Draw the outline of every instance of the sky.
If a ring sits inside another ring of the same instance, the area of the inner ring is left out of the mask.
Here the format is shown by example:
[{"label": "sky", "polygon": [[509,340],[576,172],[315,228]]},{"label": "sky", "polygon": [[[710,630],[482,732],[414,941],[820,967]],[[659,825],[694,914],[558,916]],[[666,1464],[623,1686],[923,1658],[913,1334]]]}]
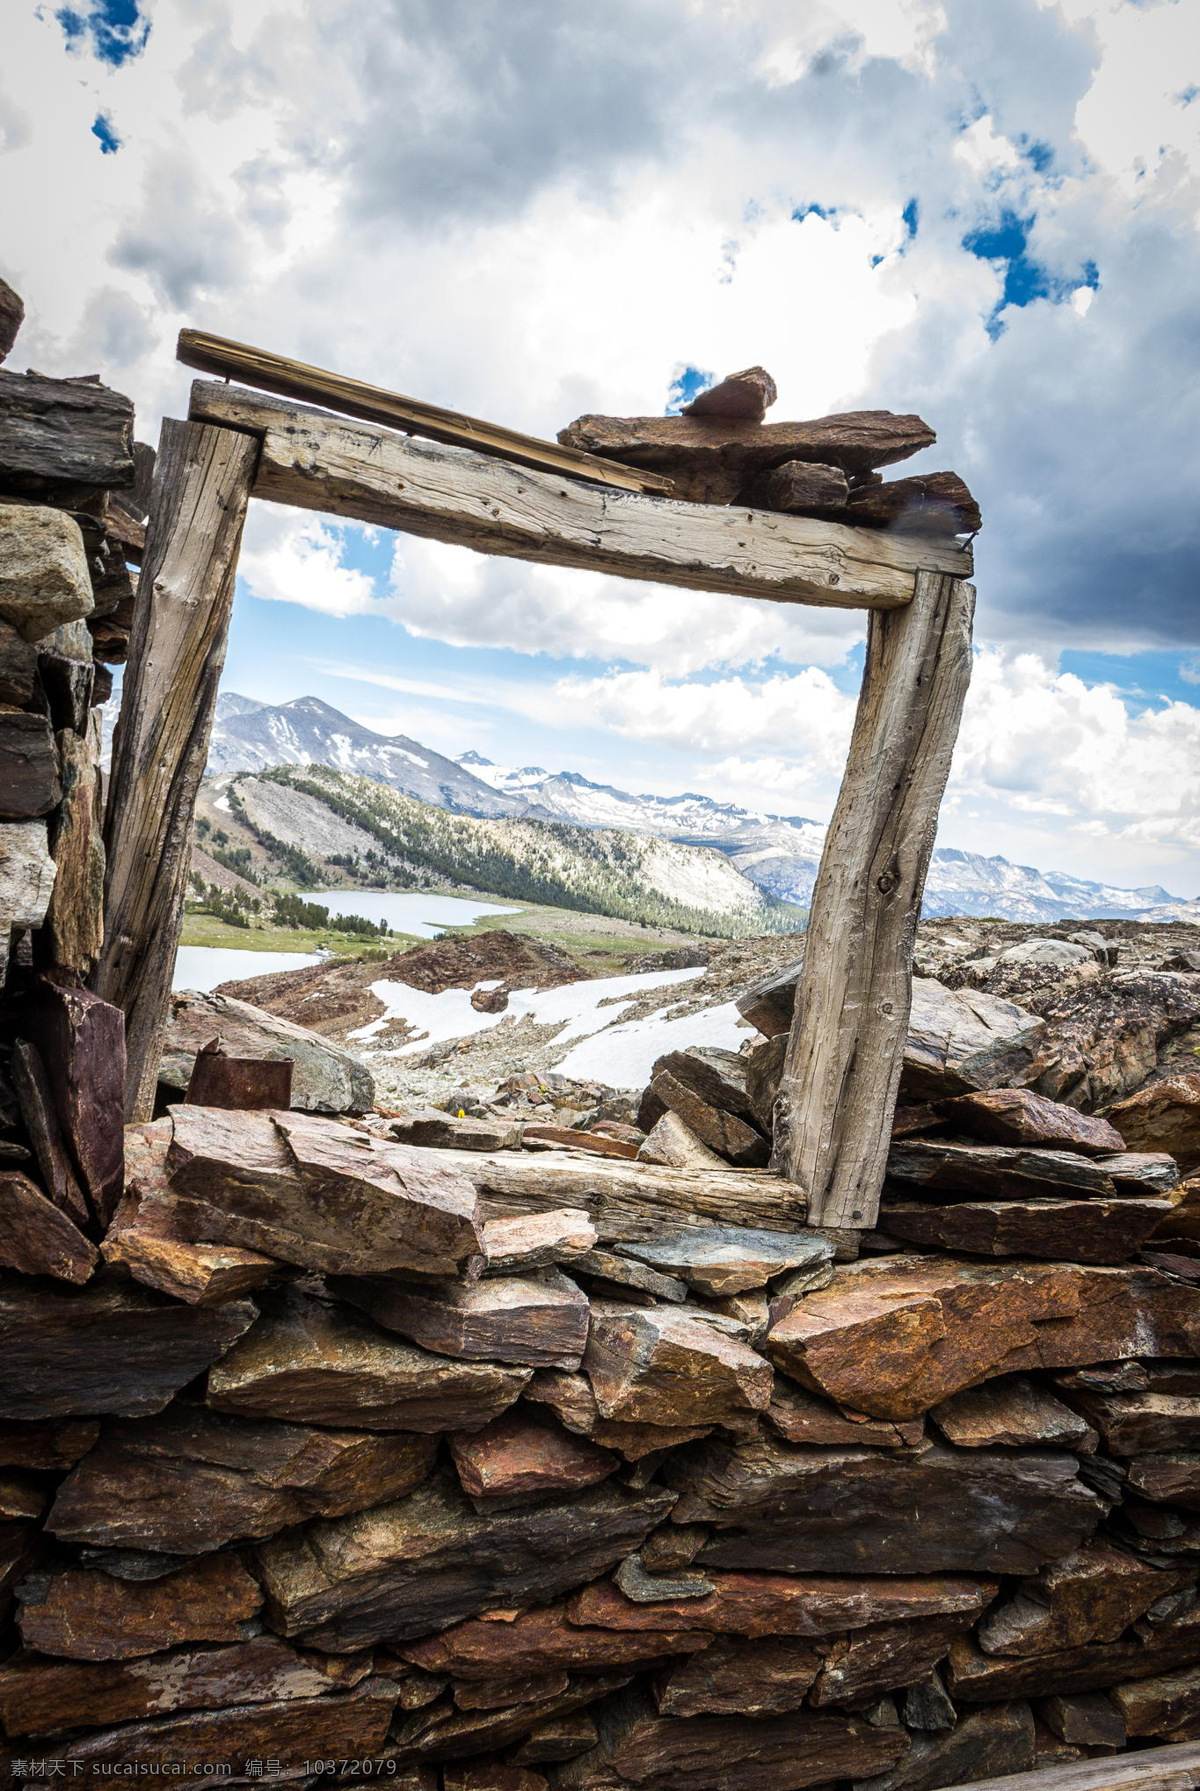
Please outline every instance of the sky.
[{"label": "sky", "polygon": [[[204,328],[547,437],[581,413],[664,414],[700,384],[758,362],[777,379],[773,421],[865,407],[920,412],[940,438],[900,471],[956,469],[979,498],[977,659],[938,841],[1113,883],[1200,894],[1200,9],[1195,0],[605,0],[80,0],[69,6],[7,0],[0,84],[0,271],[24,296],[29,317],[7,366],[102,377],[136,399],[140,438],[154,442],[162,415],[186,416],[189,373],[173,360],[178,328]],[[376,730],[661,794],[690,789],[774,813],[827,818],[837,793],[862,662],[862,618],[531,566],[254,503],[246,532],[224,687],[274,702],[314,693]]]}]

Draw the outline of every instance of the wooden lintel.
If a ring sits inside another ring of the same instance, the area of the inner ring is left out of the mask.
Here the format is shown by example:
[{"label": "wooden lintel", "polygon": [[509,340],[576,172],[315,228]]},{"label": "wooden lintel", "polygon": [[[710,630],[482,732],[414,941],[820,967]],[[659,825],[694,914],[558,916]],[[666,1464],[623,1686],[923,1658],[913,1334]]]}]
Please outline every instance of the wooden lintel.
[{"label": "wooden lintel", "polygon": [[252,387],[358,418],[552,472],[564,472],[619,489],[667,494],[674,488],[670,479],[651,471],[618,463],[582,450],[532,436],[279,355],[196,330],[183,329],[178,338],[177,359],[201,371],[243,380]]},{"label": "wooden lintel", "polygon": [[911,602],[916,574],[924,569],[964,578],[971,570],[970,550],[944,540],[905,536],[758,510],[695,504],[608,489],[578,479],[536,471],[462,448],[413,438],[222,384],[198,381],[192,386],[191,419],[251,432],[262,441],[254,495],[271,501],[387,527],[497,555],[733,595],[840,608],[896,609]]},{"label": "wooden lintel", "polygon": [[954,1784],[947,1791],[1191,1791],[1200,1784],[1200,1740],[1181,1743],[1149,1746],[1132,1752],[1088,1758],[1031,1771]]}]

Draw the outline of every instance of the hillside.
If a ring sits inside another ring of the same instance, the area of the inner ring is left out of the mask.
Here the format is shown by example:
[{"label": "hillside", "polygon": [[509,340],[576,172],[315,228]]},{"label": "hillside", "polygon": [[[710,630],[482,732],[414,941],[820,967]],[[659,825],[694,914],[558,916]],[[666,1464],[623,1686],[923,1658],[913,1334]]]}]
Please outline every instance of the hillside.
[{"label": "hillside", "polygon": [[[691,792],[675,795],[637,794],[594,782],[576,772],[500,766],[471,750],[451,760],[411,738],[376,734],[315,697],[303,697],[282,705],[264,704],[231,692],[220,696],[209,761],[209,772],[262,771],[278,765],[324,765],[368,778],[451,813],[565,823],[575,829],[613,829],[717,849],[768,898],[806,907],[810,899],[824,838],[824,824],[806,817],[769,814]],[[938,846],[933,853],[922,910],[929,919],[957,914],[1036,923],[1099,918],[1185,918],[1178,898],[1159,886],[1124,888],[1012,863],[1003,857]]]},{"label": "hillside", "polygon": [[721,852],[612,829],[593,829],[526,819],[490,819],[454,814],[402,794],[367,777],[314,765],[208,780],[209,809],[223,818],[224,845],[207,832],[207,847],[239,869],[253,868],[307,887],[353,882],[397,889],[446,886],[724,938],[795,930],[804,916],[762,894]]}]

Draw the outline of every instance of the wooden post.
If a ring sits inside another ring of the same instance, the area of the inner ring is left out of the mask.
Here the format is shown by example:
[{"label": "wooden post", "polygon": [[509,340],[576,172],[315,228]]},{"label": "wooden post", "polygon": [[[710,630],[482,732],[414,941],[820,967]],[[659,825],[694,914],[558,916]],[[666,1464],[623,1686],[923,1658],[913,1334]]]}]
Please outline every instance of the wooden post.
[{"label": "wooden post", "polygon": [[92,982],[98,995],[125,1010],[128,1049],[127,1120],[150,1118],[189,871],[194,803],[207,756],[214,707],[225,652],[241,532],[257,462],[258,442],[243,433],[203,424],[168,420],[163,424],[120,717],[116,733],[107,815],[106,933],[103,954]]},{"label": "wooden post", "polygon": [[911,1003],[912,956],[923,888],[971,667],[972,586],[949,575],[921,571],[911,606],[871,613],[865,669],[846,771],[825,844],[810,912],[805,961],[776,1115],[776,1164],[807,1196],[809,1225],[837,1229],[868,1229],[876,1220]]}]

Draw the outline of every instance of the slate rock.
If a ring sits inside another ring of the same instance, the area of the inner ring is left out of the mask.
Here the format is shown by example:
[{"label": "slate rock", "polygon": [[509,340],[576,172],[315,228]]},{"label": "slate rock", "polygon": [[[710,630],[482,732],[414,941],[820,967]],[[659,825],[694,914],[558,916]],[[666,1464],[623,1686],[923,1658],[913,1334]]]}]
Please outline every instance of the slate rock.
[{"label": "slate rock", "polygon": [[1152,1083],[1109,1108],[1108,1117],[1121,1134],[1130,1150],[1137,1152],[1165,1152],[1172,1156],[1186,1175],[1200,1168],[1200,1072],[1183,1072]]},{"label": "slate rock", "polygon": [[[755,980],[735,1001],[740,1017],[750,1021],[768,1040],[786,1036],[790,1030],[795,1005],[796,991],[803,972],[804,958],[802,953],[799,957]],[[754,1112],[761,1114],[761,1102],[755,1101]],[[777,1069],[782,1070],[782,1058]]]},{"label": "slate rock", "polygon": [[38,664],[38,646],[25,640],[9,622],[0,621],[0,704],[25,707],[33,703]]},{"label": "slate rock", "polygon": [[807,1642],[793,1637],[740,1638],[719,1636],[709,1648],[675,1665],[652,1690],[661,1716],[682,1717],[708,1715],[770,1716],[798,1709],[823,1665],[822,1656]]},{"label": "slate rock", "polygon": [[600,1581],[587,1585],[567,1601],[567,1617],[572,1623],[628,1632],[691,1630],[751,1636],[787,1635],[822,1638],[883,1623],[954,1614],[967,1627],[995,1594],[996,1581],[969,1577],[803,1574],[712,1570],[716,1590],[706,1598],[648,1604],[628,1600],[612,1582]]},{"label": "slate rock", "polygon": [[127,487],[134,482],[132,430],[133,406],[131,400],[92,379],[54,378],[31,372],[21,375],[8,371],[0,374],[0,487],[29,495],[45,494],[51,502],[73,506],[102,491]]},{"label": "slate rock", "polygon": [[754,1108],[747,1082],[747,1060],[738,1052],[712,1046],[697,1045],[660,1056],[652,1065],[651,1082],[661,1073],[670,1074],[678,1084],[690,1090],[706,1105],[737,1116],[751,1124],[756,1124]]},{"label": "slate rock", "polygon": [[673,1426],[608,1419],[602,1416],[590,1381],[586,1374],[552,1370],[535,1371],[524,1393],[526,1401],[550,1406],[567,1429],[575,1434],[589,1437],[600,1446],[613,1449],[632,1462],[707,1435],[708,1425]]},{"label": "slate rock", "polygon": [[887,528],[896,532],[944,536],[977,531],[983,524],[979,507],[965,483],[954,472],[943,471],[911,476],[895,481],[861,485],[850,494],[845,520],[855,525]]},{"label": "slate rock", "polygon": [[62,1472],[76,1463],[96,1442],[101,1427],[95,1419],[67,1419],[57,1423],[40,1423],[0,1422],[0,1468],[14,1467],[37,1471]]},{"label": "slate rock", "polygon": [[151,1196],[123,1203],[106,1235],[100,1250],[105,1261],[120,1268],[138,1282],[193,1306],[217,1306],[258,1286],[280,1270],[278,1263],[260,1253],[228,1245],[195,1242],[177,1233],[178,1208],[171,1198]]},{"label": "slate rock", "polygon": [[1020,1256],[1094,1264],[1124,1263],[1144,1248],[1173,1209],[1169,1200],[1135,1198],[1118,1194],[1116,1198],[1004,1200],[969,1201],[944,1205],[890,1202],[881,1210],[880,1227],[890,1236],[916,1245],[991,1257]]},{"label": "slate rock", "polygon": [[971,1637],[964,1635],[952,1640],[944,1669],[948,1689],[954,1700],[985,1704],[1017,1697],[1044,1697],[1102,1690],[1130,1679],[1140,1679],[1195,1663],[1197,1645],[1195,1633],[1166,1631],[1150,1642],[1132,1637],[1109,1643],[1095,1643],[1023,1657],[1007,1657],[985,1654]]},{"label": "slate rock", "polygon": [[37,1049],[26,1040],[17,1039],[13,1045],[10,1063],[10,1072],[23,1124],[31,1145],[45,1195],[78,1226],[87,1227],[91,1220],[90,1208],[77,1179],[58,1114],[53,1089],[45,1063]]},{"label": "slate rock", "polygon": [[82,1726],[103,1726],[189,1709],[210,1709],[264,1701],[312,1697],[354,1683],[368,1674],[370,1663],[301,1652],[276,1638],[265,1635],[226,1646],[185,1647],[122,1661],[56,1661],[31,1653],[20,1653],[0,1667],[0,1718],[10,1736],[40,1734]]},{"label": "slate rock", "polygon": [[1116,1725],[1120,1724],[1125,1734],[1133,1736],[1165,1736],[1175,1740],[1194,1739],[1200,1730],[1200,1666],[1191,1666],[1170,1673],[1114,1686],[1108,1694]]},{"label": "slate rock", "polygon": [[1089,1643],[1114,1641],[1158,1599],[1194,1581],[1197,1569],[1188,1566],[1159,1568],[1105,1542],[1095,1541],[1042,1567],[1035,1577],[986,1613],[977,1630],[978,1645],[988,1654],[1012,1656],[1040,1655]]},{"label": "slate rock", "polygon": [[34,1043],[49,1071],[59,1122],[77,1174],[98,1224],[106,1227],[114,1214],[123,1194],[126,1060],[123,1011],[88,991],[41,976],[23,1005],[21,1016],[22,1033]]},{"label": "slate rock", "polygon": [[991,1264],[940,1256],[868,1260],[841,1268],[828,1288],[811,1294],[771,1328],[764,1350],[787,1374],[849,1409],[896,1420],[911,1419],[956,1391],[1000,1373],[1110,1361],[1133,1354],[1194,1356],[1200,1352],[1200,1294],[1151,1269],[1028,1262]]},{"label": "slate rock", "polygon": [[1131,1490],[1152,1501],[1162,1501],[1194,1511],[1200,1511],[1200,1452],[1176,1451],[1170,1453],[1138,1455],[1127,1468],[1128,1485]]},{"label": "slate rock", "polygon": [[0,1171],[0,1264],[28,1276],[42,1275],[82,1286],[90,1277],[99,1258],[95,1248],[60,1207],[52,1203],[29,1177],[18,1171]]},{"label": "slate rock", "polygon": [[789,514],[833,515],[840,520],[851,521],[845,513],[849,486],[847,475],[841,468],[792,459],[752,479],[740,494],[741,500],[748,505]]},{"label": "slate rock", "polygon": [[397,1331],[424,1347],[454,1358],[539,1367],[579,1368],[588,1335],[589,1308],[586,1296],[566,1277],[554,1269],[527,1276],[488,1277],[469,1287],[445,1281],[431,1286],[388,1281],[378,1276],[337,1277],[330,1284],[334,1292],[355,1304],[387,1329]]},{"label": "slate rock", "polygon": [[905,1753],[908,1740],[903,1730],[875,1728],[862,1717],[806,1712],[754,1719],[730,1716],[660,1717],[645,1692],[637,1688],[597,1712],[599,1746],[559,1769],[558,1784],[562,1791],[591,1791],[633,1785],[658,1791],[799,1791],[803,1787],[877,1775]]},{"label": "slate rock", "polygon": [[636,1154],[639,1161],[679,1168],[723,1168],[724,1160],[706,1146],[677,1113],[666,1109],[655,1121]]},{"label": "slate rock", "polygon": [[773,1386],[771,1402],[766,1415],[768,1423],[789,1443],[828,1446],[870,1447],[891,1449],[917,1446],[923,1441],[925,1428],[923,1418],[905,1422],[866,1418],[861,1415],[844,1413],[829,1401],[799,1386],[782,1375],[777,1375]]},{"label": "slate rock", "polygon": [[75,1764],[97,1771],[117,1765],[123,1773],[156,1766],[205,1774],[222,1767],[225,1780],[252,1777],[265,1758],[295,1761],[335,1758],[370,1759],[384,1747],[397,1693],[395,1685],[384,1679],[368,1679],[349,1693],[303,1699],[279,1700],[125,1725],[72,1739],[53,1758],[62,1761],[70,1778]]},{"label": "slate rock", "polygon": [[456,1118],[435,1108],[421,1111],[389,1122],[388,1135],[398,1142],[415,1147],[488,1151],[520,1149],[522,1129],[514,1123],[495,1119]]},{"label": "slate rock", "polygon": [[1082,1693],[1071,1695],[1058,1695],[1039,1701],[1035,1707],[1038,1718],[1050,1728],[1052,1733],[1068,1744],[1084,1747],[1095,1746],[1118,1749],[1124,1748],[1127,1737],[1125,1720],[1113,1697],[1094,1693]]},{"label": "slate rock", "polygon": [[252,1632],[248,1627],[263,1602],[259,1587],[236,1557],[218,1555],[189,1564],[163,1578],[141,1583],[118,1580],[102,1572],[73,1569],[51,1575],[37,1575],[27,1584],[17,1620],[25,1646],[43,1654],[85,1661],[126,1660],[189,1642],[239,1642]]},{"label": "slate rock", "polygon": [[49,721],[40,714],[7,707],[0,709],[0,820],[19,821],[46,815],[62,801],[62,790],[59,759]]},{"label": "slate rock", "polygon": [[621,1463],[618,1457],[583,1438],[573,1436],[548,1419],[523,1407],[514,1407],[475,1432],[453,1432],[449,1439],[450,1450],[463,1490],[473,1498],[484,1499],[528,1494],[582,1490],[609,1477]]},{"label": "slate rock", "polygon": [[11,935],[14,929],[40,926],[44,920],[52,894],[57,869],[48,849],[47,826],[44,818],[10,823],[0,821],[0,919],[0,974],[6,974]]},{"label": "slate rock", "polygon": [[4,360],[11,351],[25,315],[24,303],[18,294],[6,281],[0,280],[0,363]]},{"label": "slate rock", "polygon": [[809,1700],[816,1707],[873,1702],[888,1691],[920,1681],[944,1658],[952,1640],[970,1628],[972,1616],[964,1611],[860,1628],[835,1641],[827,1652]]},{"label": "slate rock", "polygon": [[210,1370],[207,1398],[213,1409],[247,1416],[373,1431],[473,1431],[491,1422],[514,1402],[529,1378],[529,1371],[492,1363],[469,1363],[434,1354],[373,1326],[347,1308],[295,1286],[270,1299],[255,1326]]},{"label": "slate rock", "polygon": [[686,1627],[641,1633],[568,1621],[563,1601],[524,1610],[511,1621],[468,1620],[418,1640],[401,1642],[395,1645],[400,1658],[431,1673],[449,1673],[457,1680],[490,1679],[503,1672],[535,1674],[559,1670],[596,1672],[660,1662],[664,1657],[695,1653],[712,1645],[711,1632]]},{"label": "slate rock", "polygon": [[681,415],[760,422],[768,409],[775,403],[778,395],[775,381],[765,369],[758,365],[730,375],[713,385],[703,390],[688,404],[682,407]]},{"label": "slate rock", "polygon": [[375,1104],[374,1080],[367,1066],[352,1052],[317,1033],[232,996],[188,990],[172,994],[159,1077],[170,1088],[186,1092],[198,1051],[216,1035],[230,1055],[289,1060],[294,1063],[291,1108],[325,1114],[370,1112]]},{"label": "slate rock", "polygon": [[664,1478],[680,1493],[676,1519],[723,1525],[700,1554],[700,1567],[799,1573],[819,1571],[907,1574],[967,1571],[1025,1573],[1079,1544],[1104,1514],[1103,1502],[1077,1478],[1077,1459],[1058,1450],[1023,1454],[994,1450],[957,1450],[934,1445],[910,1453],[795,1446],[767,1437],[741,1443],[711,1438],[664,1464]]},{"label": "slate rock", "polygon": [[406,1498],[350,1517],[318,1522],[265,1544],[258,1552],[272,1623],[282,1633],[313,1646],[346,1649],[364,1648],[386,1638],[411,1639],[489,1609],[547,1601],[596,1576],[635,1548],[671,1506],[673,1496],[657,1487],[635,1495],[608,1483],[558,1501],[480,1515],[455,1485],[437,1478]]},{"label": "slate rock", "polygon": [[92,586],[80,524],[64,510],[50,506],[0,504],[0,619],[14,627],[25,641],[38,642],[62,624],[89,615],[93,608]]},{"label": "slate rock", "polygon": [[1169,1453],[1179,1450],[1200,1450],[1200,1395],[1147,1392],[1096,1393],[1082,1390],[1071,1390],[1071,1402],[1099,1432],[1108,1450],[1118,1456]]},{"label": "slate rock", "polygon": [[909,1729],[938,1732],[953,1729],[957,1720],[957,1712],[945,1689],[940,1676],[935,1669],[925,1680],[905,1686],[899,1702],[903,1722]]},{"label": "slate rock", "polygon": [[46,1526],[61,1538],[113,1546],[185,1553],[213,1550],[235,1540],[263,1538],[316,1513],[338,1515],[401,1496],[426,1479],[437,1447],[430,1438],[408,1433],[383,1435],[241,1419],[194,1407],[178,1407],[150,1421],[113,1424],[61,1486]]},{"label": "slate rock", "polygon": [[[574,1275],[587,1277],[589,1284],[596,1283],[595,1291],[609,1298],[625,1299],[630,1304],[652,1305],[663,1300],[673,1303],[686,1302],[689,1294],[688,1284],[677,1277],[664,1274],[635,1259],[605,1248],[592,1248],[573,1265]],[[638,1293],[646,1295],[644,1299],[637,1299]]]},{"label": "slate rock", "polygon": [[231,1301],[211,1309],[189,1308],[152,1291],[99,1275],[82,1289],[66,1289],[8,1274],[0,1278],[0,1357],[5,1365],[0,1381],[0,1419],[27,1420],[95,1414],[142,1415],[161,1411],[180,1388],[204,1370],[252,1324],[258,1313],[248,1301]]},{"label": "slate rock", "polygon": [[1110,1178],[1096,1164],[1072,1151],[975,1144],[960,1144],[949,1141],[911,1138],[892,1142],[886,1170],[891,1181],[918,1187],[926,1198],[971,1194],[987,1199],[1030,1199],[1038,1196],[1113,1197],[1116,1191]]},{"label": "slate rock", "polygon": [[559,1716],[545,1718],[534,1725],[514,1750],[511,1757],[514,1764],[531,1765],[555,1763],[574,1758],[598,1744],[598,1733],[594,1722],[586,1708]]},{"label": "slate rock", "polygon": [[629,1673],[572,1676],[565,1691],[549,1698],[496,1710],[460,1711],[447,1699],[411,1715],[396,1725],[393,1733],[396,1752],[403,1758],[417,1757],[424,1760],[453,1761],[504,1748],[524,1738],[537,1723],[572,1714],[628,1683]]},{"label": "slate rock", "polygon": [[965,1714],[953,1729],[935,1736],[916,1735],[910,1749],[894,1769],[870,1780],[857,1780],[853,1791],[932,1791],[936,1787],[1017,1774],[1031,1770],[1035,1762],[1035,1723],[1029,1704],[1016,1702]]},{"label": "slate rock", "polygon": [[977,989],[950,990],[934,979],[914,977],[909,1027],[903,1057],[901,1091],[903,1100],[936,1100],[976,1090],[996,1088],[1019,1080],[1032,1063],[1034,1046],[1045,1029],[1045,1021],[1017,1005]]},{"label": "slate rock", "polygon": [[790,1234],[735,1227],[694,1228],[617,1246],[620,1252],[684,1280],[702,1294],[716,1298],[761,1287],[790,1270],[833,1261],[833,1246],[824,1238],[807,1232]]},{"label": "slate rock", "polygon": [[639,1156],[638,1144],[603,1133],[591,1132],[578,1128],[535,1122],[524,1125],[521,1142],[528,1147],[532,1143],[556,1145],[593,1154],[633,1160]]},{"label": "slate rock", "polygon": [[966,1448],[1019,1447],[1049,1447],[1091,1453],[1097,1448],[1098,1436],[1085,1419],[1044,1386],[1024,1376],[998,1378],[955,1394],[932,1409],[930,1417],[951,1444]]},{"label": "slate rock", "polygon": [[547,1780],[542,1774],[516,1764],[504,1764],[498,1761],[473,1761],[447,1764],[442,1774],[443,1791],[547,1791]]},{"label": "slate rock", "polygon": [[587,1212],[578,1208],[563,1208],[539,1213],[486,1220],[482,1229],[484,1254],[486,1259],[485,1275],[523,1274],[536,1269],[578,1261],[596,1244],[596,1231]]},{"label": "slate rock", "polygon": [[666,1070],[660,1070],[654,1075],[649,1091],[665,1109],[677,1114],[705,1146],[727,1162],[743,1168],[766,1166],[770,1153],[768,1145],[757,1129],[735,1115],[708,1103],[691,1087]]},{"label": "slate rock", "polygon": [[1107,1120],[1078,1112],[1073,1108],[1050,1100],[1028,1088],[998,1088],[955,1097],[940,1104],[939,1114],[954,1130],[986,1142],[1008,1146],[1077,1151],[1090,1157],[1125,1151],[1125,1140]]},{"label": "slate rock", "polygon": [[1127,1152],[1097,1158],[1097,1166],[1110,1176],[1118,1193],[1162,1197],[1170,1195],[1180,1184],[1180,1171],[1174,1158],[1163,1152]]},{"label": "slate rock", "polygon": [[474,1185],[456,1171],[420,1153],[318,1117],[294,1113],[224,1110],[181,1105],[170,1110],[174,1128],[170,1150],[171,1190],[179,1203],[179,1227],[197,1241],[234,1244],[303,1267],[331,1273],[383,1275],[398,1271],[434,1276],[457,1274],[483,1252]]},{"label": "slate rock", "polygon": [[602,1418],[678,1427],[716,1423],[767,1409],[772,1381],[771,1365],[742,1342],[714,1330],[712,1326],[665,1306],[642,1310],[599,1300],[594,1307],[584,1364]]}]

